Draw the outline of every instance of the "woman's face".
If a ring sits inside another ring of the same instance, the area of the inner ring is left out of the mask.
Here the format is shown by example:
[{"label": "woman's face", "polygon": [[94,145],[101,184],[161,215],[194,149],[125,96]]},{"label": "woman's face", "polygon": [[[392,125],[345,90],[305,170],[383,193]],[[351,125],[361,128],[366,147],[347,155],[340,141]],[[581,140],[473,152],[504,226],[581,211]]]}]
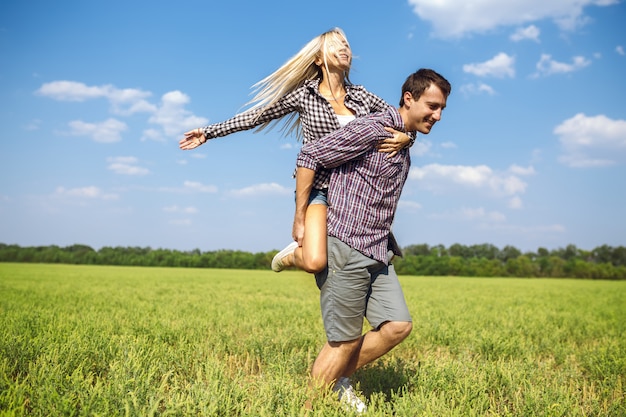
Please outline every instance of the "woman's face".
[{"label": "woman's face", "polygon": [[327,36],[322,51],[322,57],[315,63],[319,66],[324,66],[324,56],[325,58],[329,69],[339,69],[345,71],[350,70],[352,55],[350,47],[346,39],[337,34],[332,34]]}]

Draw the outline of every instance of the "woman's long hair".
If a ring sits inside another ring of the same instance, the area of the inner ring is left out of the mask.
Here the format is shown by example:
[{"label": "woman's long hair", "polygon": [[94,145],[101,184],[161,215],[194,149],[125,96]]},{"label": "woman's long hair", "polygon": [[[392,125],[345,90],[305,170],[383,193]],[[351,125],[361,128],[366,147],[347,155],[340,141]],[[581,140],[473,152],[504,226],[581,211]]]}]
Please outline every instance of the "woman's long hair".
[{"label": "woman's long hair", "polygon": [[[265,108],[274,104],[284,96],[298,88],[307,80],[322,79],[322,70],[315,63],[316,59],[321,57],[328,72],[327,56],[329,40],[347,44],[347,39],[343,31],[339,28],[334,28],[310,40],[300,51],[274,72],[252,86],[255,96],[247,105],[252,105],[251,110],[258,110],[257,118],[261,116]],[[295,130],[297,138],[301,136],[301,130],[299,113],[292,113],[280,119],[268,121],[260,125],[256,131],[262,130],[284,118],[286,123],[282,129],[286,135]],[[344,72],[344,84],[349,84],[349,69]]]}]

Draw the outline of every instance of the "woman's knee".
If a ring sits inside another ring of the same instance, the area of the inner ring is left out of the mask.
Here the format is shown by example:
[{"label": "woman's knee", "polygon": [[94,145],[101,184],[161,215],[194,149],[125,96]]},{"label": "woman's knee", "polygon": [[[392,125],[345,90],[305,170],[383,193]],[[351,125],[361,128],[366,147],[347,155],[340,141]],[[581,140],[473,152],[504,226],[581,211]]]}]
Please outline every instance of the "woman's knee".
[{"label": "woman's knee", "polygon": [[322,271],[326,268],[327,264],[327,259],[326,252],[322,254],[310,254],[303,256],[303,268],[306,272],[311,273],[317,273]]}]

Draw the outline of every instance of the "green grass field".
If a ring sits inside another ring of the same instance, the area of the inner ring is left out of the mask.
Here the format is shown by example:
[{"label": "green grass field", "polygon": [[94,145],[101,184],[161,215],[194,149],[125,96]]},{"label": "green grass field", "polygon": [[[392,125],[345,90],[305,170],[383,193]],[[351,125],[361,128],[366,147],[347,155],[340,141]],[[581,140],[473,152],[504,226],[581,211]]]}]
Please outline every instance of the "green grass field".
[{"label": "green grass field", "polygon": [[[316,289],[312,276],[299,272],[182,269],[18,264],[0,264],[0,415],[73,416],[303,416],[302,406],[307,396],[307,372],[324,340]],[[357,373],[354,379],[367,402],[372,416],[626,416],[624,387],[626,371],[626,282],[564,280],[401,277],[415,328],[407,340],[384,358]],[[314,416],[347,415],[333,398],[328,397],[315,403]]]}]

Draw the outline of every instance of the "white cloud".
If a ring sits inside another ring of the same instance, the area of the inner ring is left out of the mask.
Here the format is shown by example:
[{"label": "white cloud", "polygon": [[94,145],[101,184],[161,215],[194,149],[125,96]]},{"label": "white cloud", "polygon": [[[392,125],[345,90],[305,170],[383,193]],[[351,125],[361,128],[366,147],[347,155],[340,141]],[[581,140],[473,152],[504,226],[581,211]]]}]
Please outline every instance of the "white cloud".
[{"label": "white cloud", "polygon": [[531,40],[537,42],[539,42],[540,29],[533,25],[523,28],[518,28],[510,37],[511,41],[518,42],[524,40]]},{"label": "white cloud", "polygon": [[127,126],[124,122],[111,118],[99,123],[89,123],[78,120],[72,121],[67,124],[71,130],[67,133],[73,136],[84,136],[91,137],[94,141],[102,143],[112,143],[121,141],[121,133],[127,129]]},{"label": "white cloud", "polygon": [[293,193],[293,189],[287,188],[276,183],[262,183],[247,187],[230,191],[229,194],[236,197],[248,197],[262,195],[288,195]]},{"label": "white cloud", "polygon": [[55,81],[43,84],[35,93],[39,95],[51,98],[60,101],[66,101],[83,102],[87,100],[102,98],[109,100],[112,107],[112,111],[117,114],[127,115],[139,112],[151,112],[155,111],[155,107],[144,99],[152,96],[150,92],[144,91],[137,89],[119,89],[111,85],[93,86],[88,86],[84,83],[72,81],[64,81]]},{"label": "white cloud", "polygon": [[217,187],[213,185],[205,185],[199,182],[191,181],[184,181],[183,186],[184,190],[186,191],[206,193],[213,193],[217,192]]},{"label": "white cloud", "polygon": [[480,94],[485,93],[489,95],[495,95],[496,93],[494,89],[490,86],[483,83],[479,83],[475,84],[471,83],[467,84],[461,86],[460,89],[461,93],[465,95],[476,95]]},{"label": "white cloud", "polygon": [[193,222],[189,219],[174,219],[167,222],[170,224],[178,226],[190,226],[192,223]]},{"label": "white cloud", "polygon": [[53,81],[55,82],[45,83],[35,92],[37,94],[61,101],[75,101],[80,102],[91,99],[107,97],[108,91],[113,87],[109,85],[101,86],[88,86],[82,83],[71,81]]},{"label": "white cloud", "polygon": [[514,174],[524,176],[535,175],[536,172],[533,166],[526,167],[522,167],[515,164],[508,168],[510,172]]},{"label": "white cloud", "polygon": [[623,46],[619,45],[615,48],[615,49],[618,54],[623,56],[625,55],[625,51]]},{"label": "white cloud", "polygon": [[60,186],[55,191],[55,196],[66,197],[74,197],[86,199],[92,199],[113,200],[118,199],[119,196],[116,194],[105,193],[99,188],[95,186],[91,186],[67,189],[67,188]]},{"label": "white cloud", "polygon": [[410,151],[412,155],[418,156],[422,156],[428,154],[432,146],[432,142],[427,140],[423,140],[419,138],[415,141],[415,142]]},{"label": "white cloud", "polygon": [[170,213],[194,214],[198,213],[198,209],[197,208],[192,206],[186,207],[180,207],[176,205],[172,205],[174,206],[168,206],[163,208],[164,211]]},{"label": "white cloud", "polygon": [[479,208],[461,208],[461,217],[467,220],[474,220],[478,219],[483,220],[487,220],[495,222],[501,222],[506,220],[505,215],[499,212],[495,211],[488,211],[481,207]]},{"label": "white cloud", "polygon": [[134,157],[110,157],[112,158],[107,158],[107,162],[109,162],[108,169],[118,174],[127,175],[145,175],[150,173],[149,169],[138,166],[138,159]]},{"label": "white cloud", "polygon": [[440,146],[445,149],[453,149],[457,148],[457,145],[455,143],[451,142],[442,142]]},{"label": "white cloud", "polygon": [[525,192],[527,184],[517,176],[509,173],[501,173],[495,172],[486,165],[471,166],[430,164],[425,166],[411,168],[409,178],[413,180],[419,181],[421,186],[435,192],[442,192],[456,187],[460,187],[472,190],[483,190],[498,197],[508,197],[517,195]]},{"label": "white cloud", "polygon": [[161,192],[184,193],[216,193],[219,189],[214,185],[207,185],[200,182],[194,181],[184,181],[181,187],[161,187],[157,190]]},{"label": "white cloud", "polygon": [[121,89],[109,84],[100,86],[89,86],[80,82],[63,80],[44,83],[34,94],[60,101],[81,102],[96,99],[107,99],[111,106],[111,112],[118,115],[126,116],[142,112],[151,114],[148,122],[157,125],[158,129],[145,129],[140,140],[149,140],[162,141],[177,136],[190,129],[207,124],[209,120],[195,115],[184,107],[190,102],[188,96],[179,91],[172,91],[165,94],[161,97],[161,102],[157,105],[151,103],[146,99],[151,96],[151,92],[131,88]]},{"label": "white cloud", "polygon": [[592,62],[581,56],[574,56],[571,64],[556,61],[552,59],[551,55],[547,54],[542,54],[540,60],[536,65],[537,71],[532,77],[547,76],[555,74],[567,73],[579,70],[591,64]]},{"label": "white cloud", "polygon": [[464,72],[473,74],[480,77],[490,77],[503,78],[508,77],[513,78],[515,75],[514,63],[515,65],[515,58],[504,53],[500,53],[491,59],[482,63],[477,63],[467,64],[462,67]]},{"label": "white cloud", "polygon": [[541,149],[533,149],[532,153],[531,154],[531,160],[533,163],[537,163],[542,161],[543,159],[543,153]]},{"label": "white cloud", "polygon": [[161,131],[156,129],[145,129],[143,132],[142,137],[139,139],[142,141],[147,141],[149,140],[159,142],[165,142],[165,139]]},{"label": "white cloud", "polygon": [[519,196],[515,196],[510,199],[508,204],[509,208],[514,209],[520,209],[524,206],[523,205],[521,198]]},{"label": "white cloud", "polygon": [[554,133],[559,137],[563,153],[559,159],[563,163],[571,167],[592,167],[613,165],[626,162],[626,120],[613,120],[603,115],[593,116],[586,116],[582,112],[564,121],[554,129]]},{"label": "white cloud", "polygon": [[585,24],[588,20],[584,13],[584,8],[591,6],[607,6],[618,4],[620,0],[510,0],[506,1],[498,0],[409,0],[408,4],[413,7],[413,11],[421,19],[432,23],[434,36],[445,38],[454,38],[473,33],[484,33],[505,26],[518,26],[551,18],[562,30],[573,30]]},{"label": "white cloud", "polygon": [[414,212],[422,208],[422,205],[419,203],[410,201],[406,201],[402,199],[401,199],[398,204],[398,208],[403,210],[410,211]]},{"label": "white cloud", "polygon": [[493,223],[500,223],[506,221],[506,216],[498,211],[488,211],[481,207],[476,208],[462,207],[461,209],[450,211],[430,215],[430,218],[441,220],[455,220],[470,221],[474,222],[477,221]]},{"label": "white cloud", "polygon": [[36,131],[40,129],[41,124],[41,120],[38,119],[34,119],[26,125],[24,127],[25,130],[30,131]]},{"label": "white cloud", "polygon": [[[167,138],[179,136],[186,131],[207,124],[208,120],[204,118],[197,116],[184,108],[190,101],[189,97],[180,91],[174,91],[166,93],[162,96],[160,104],[154,113],[149,119],[150,123],[158,125]],[[144,139],[155,139],[160,136],[160,131],[150,130],[144,131]]]}]

